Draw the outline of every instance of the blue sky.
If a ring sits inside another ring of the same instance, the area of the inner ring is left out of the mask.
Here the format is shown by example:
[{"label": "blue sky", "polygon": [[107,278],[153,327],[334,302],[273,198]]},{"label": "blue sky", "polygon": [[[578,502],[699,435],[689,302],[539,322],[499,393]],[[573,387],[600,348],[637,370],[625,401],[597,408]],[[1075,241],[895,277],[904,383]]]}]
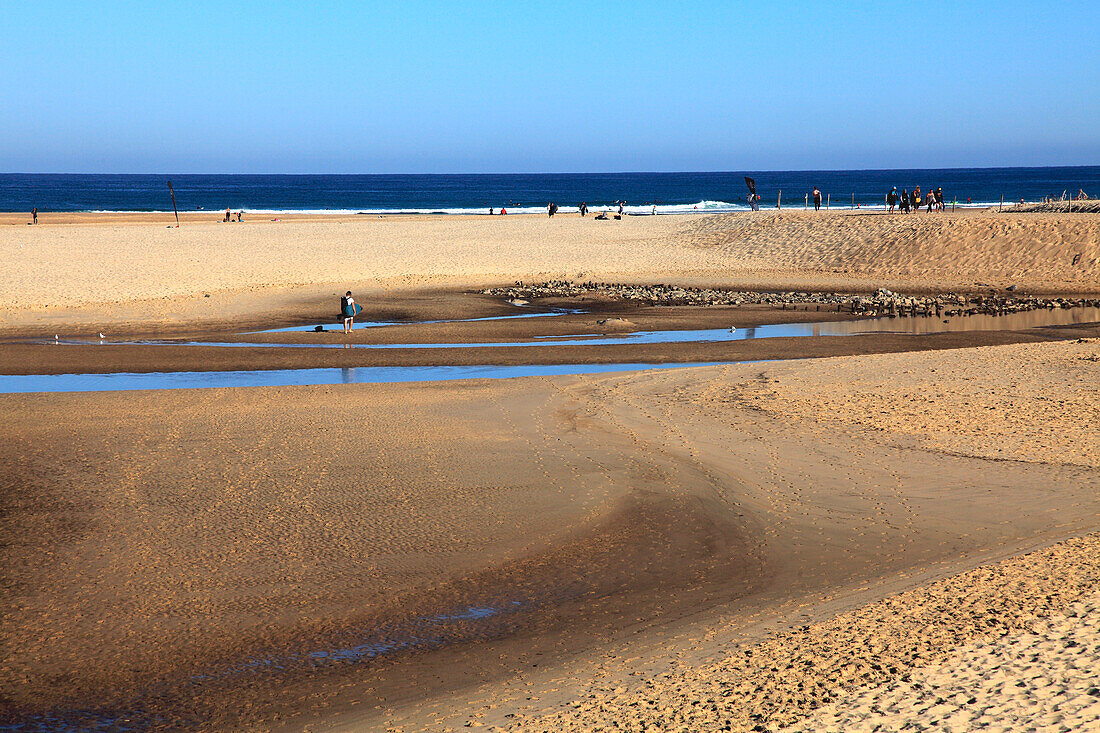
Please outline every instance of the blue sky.
[{"label": "blue sky", "polygon": [[1100,164],[1100,3],[938,2],[801,3],[767,2],[401,2],[236,3],[0,2],[0,172],[250,172],[293,173],[662,171]]}]

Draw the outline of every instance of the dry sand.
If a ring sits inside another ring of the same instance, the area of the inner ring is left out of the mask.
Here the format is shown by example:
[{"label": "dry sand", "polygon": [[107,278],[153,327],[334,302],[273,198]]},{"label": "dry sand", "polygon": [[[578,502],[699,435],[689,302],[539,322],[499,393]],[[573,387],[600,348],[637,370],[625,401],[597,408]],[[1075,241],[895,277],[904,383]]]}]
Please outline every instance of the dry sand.
[{"label": "dry sand", "polygon": [[937,665],[918,669],[906,680],[882,684],[841,699],[822,708],[789,729],[800,731],[841,730],[939,730],[948,733],[979,729],[992,731],[1043,730],[1087,730],[1100,720],[1100,593],[1073,604],[1062,614],[1030,624],[1031,628],[965,645]]},{"label": "dry sand", "polygon": [[224,224],[207,221],[187,222],[179,229],[120,215],[78,216],[80,223],[27,225],[8,216],[0,229],[0,325],[24,325],[47,322],[216,318],[269,311],[290,296],[330,297],[346,288],[370,292],[456,285],[471,286],[550,278],[688,282],[793,289],[979,289],[978,284],[1067,292],[1100,292],[1100,219],[1090,214],[1001,214],[982,212],[901,216],[785,211],[701,216],[626,217],[621,221],[599,222],[578,217],[320,217]]}]

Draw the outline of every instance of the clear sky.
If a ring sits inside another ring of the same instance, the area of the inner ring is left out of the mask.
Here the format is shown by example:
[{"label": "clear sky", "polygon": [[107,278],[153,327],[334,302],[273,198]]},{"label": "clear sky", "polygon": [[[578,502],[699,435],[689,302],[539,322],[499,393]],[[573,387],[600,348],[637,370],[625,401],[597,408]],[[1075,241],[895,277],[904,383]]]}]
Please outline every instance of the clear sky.
[{"label": "clear sky", "polygon": [[240,172],[275,173],[664,171],[1100,164],[1100,2],[853,2],[844,4],[824,2],[432,2],[32,2],[0,0],[0,172]]}]

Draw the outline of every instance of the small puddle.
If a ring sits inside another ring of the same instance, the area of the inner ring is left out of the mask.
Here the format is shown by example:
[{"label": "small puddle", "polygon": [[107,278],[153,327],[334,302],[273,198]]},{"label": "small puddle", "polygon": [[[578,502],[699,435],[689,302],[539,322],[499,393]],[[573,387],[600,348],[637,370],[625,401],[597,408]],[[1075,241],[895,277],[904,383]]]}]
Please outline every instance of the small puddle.
[{"label": "small puddle", "polygon": [[247,387],[301,386],[345,384],[400,383],[473,379],[502,379],[535,376],[557,376],[711,366],[726,362],[660,364],[644,363],[538,365],[497,366],[493,365],[451,366],[396,366],[230,371],[31,375],[0,375],[0,394],[31,393],[82,392]]},{"label": "small puddle", "polygon": [[[349,632],[343,635],[345,641],[311,651],[253,658],[237,666],[208,673],[194,675],[176,689],[186,697],[200,694],[204,687],[223,681],[288,670],[309,671],[324,667],[368,662],[382,656],[410,650],[429,649],[446,645],[492,638],[499,635],[504,627],[494,622],[525,609],[529,603],[513,600],[494,605],[482,605],[463,607],[435,615],[425,616],[367,631]],[[182,729],[204,727],[201,720],[183,720],[165,712],[152,712],[139,696],[123,707],[113,707],[53,710],[45,713],[0,718],[0,731],[7,733],[31,733],[93,731],[116,733],[154,729]]]}]

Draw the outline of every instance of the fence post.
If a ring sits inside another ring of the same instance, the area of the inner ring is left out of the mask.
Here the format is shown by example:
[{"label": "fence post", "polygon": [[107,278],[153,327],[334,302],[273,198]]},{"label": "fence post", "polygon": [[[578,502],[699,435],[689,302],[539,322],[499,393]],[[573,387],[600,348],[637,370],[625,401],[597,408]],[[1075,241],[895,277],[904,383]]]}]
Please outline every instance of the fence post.
[{"label": "fence post", "polygon": [[831,193],[829,194],[827,194],[827,211],[830,207],[831,199]]},{"label": "fence post", "polygon": [[778,193],[777,208],[777,210],[781,210],[781,188]]},{"label": "fence post", "polygon": [[1003,207],[1003,192],[1000,197],[1000,201],[998,209],[1000,213]]}]

